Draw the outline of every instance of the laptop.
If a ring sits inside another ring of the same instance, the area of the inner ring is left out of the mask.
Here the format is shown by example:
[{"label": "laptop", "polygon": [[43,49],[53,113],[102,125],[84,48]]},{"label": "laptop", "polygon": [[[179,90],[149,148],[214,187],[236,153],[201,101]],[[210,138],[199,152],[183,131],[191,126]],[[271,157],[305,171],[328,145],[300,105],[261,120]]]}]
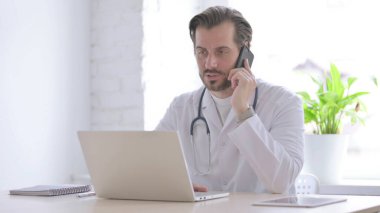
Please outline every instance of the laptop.
[{"label": "laptop", "polygon": [[82,149],[95,191],[98,197],[114,199],[150,200],[169,201],[201,201],[229,196],[229,192],[205,192],[201,193],[195,192],[194,193],[183,151],[177,132],[142,131],[79,131],[78,134]]}]

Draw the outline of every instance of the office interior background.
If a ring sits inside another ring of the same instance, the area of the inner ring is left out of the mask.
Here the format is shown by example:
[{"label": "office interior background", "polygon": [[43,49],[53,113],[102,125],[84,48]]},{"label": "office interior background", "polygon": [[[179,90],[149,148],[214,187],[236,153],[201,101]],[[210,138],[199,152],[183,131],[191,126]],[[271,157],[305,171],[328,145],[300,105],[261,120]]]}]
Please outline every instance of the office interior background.
[{"label": "office interior background", "polygon": [[363,100],[367,104],[368,112],[365,126],[348,126],[345,131],[353,133],[347,156],[344,178],[367,180],[380,180],[380,142],[377,135],[380,118],[377,110],[380,104],[379,89],[369,82],[371,76],[379,77],[380,61],[380,32],[378,26],[380,3],[374,0],[271,0],[267,1],[221,0],[204,1],[198,0],[177,1],[171,0],[39,0],[32,1],[13,0],[0,0],[0,190],[6,190],[12,188],[40,184],[78,182],[87,172],[76,134],[77,130],[152,130],[162,117],[173,98],[181,93],[196,89],[201,85],[188,31],[188,22],[192,16],[212,5],[222,5],[234,7],[243,13],[253,27],[253,38],[251,50],[256,54],[252,69],[258,78],[287,87],[294,91],[315,89],[307,74],[329,69],[329,63],[335,63],[343,73],[359,77],[358,89],[372,92]]}]

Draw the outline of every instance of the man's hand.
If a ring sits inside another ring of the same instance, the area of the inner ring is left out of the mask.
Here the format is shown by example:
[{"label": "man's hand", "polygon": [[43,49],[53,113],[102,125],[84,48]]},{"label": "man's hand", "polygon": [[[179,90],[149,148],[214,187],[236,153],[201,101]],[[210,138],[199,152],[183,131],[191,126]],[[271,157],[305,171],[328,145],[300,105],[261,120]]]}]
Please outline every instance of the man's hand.
[{"label": "man's hand", "polygon": [[235,111],[238,116],[246,111],[250,106],[250,98],[252,94],[256,87],[256,81],[254,76],[251,71],[249,66],[248,59],[244,59],[244,68],[236,68],[231,70],[227,79],[231,81],[231,86],[234,91],[232,95],[232,98],[231,103],[232,107]]},{"label": "man's hand", "polygon": [[195,192],[207,192],[208,190],[209,189],[205,186],[197,184],[193,184],[194,193]]}]

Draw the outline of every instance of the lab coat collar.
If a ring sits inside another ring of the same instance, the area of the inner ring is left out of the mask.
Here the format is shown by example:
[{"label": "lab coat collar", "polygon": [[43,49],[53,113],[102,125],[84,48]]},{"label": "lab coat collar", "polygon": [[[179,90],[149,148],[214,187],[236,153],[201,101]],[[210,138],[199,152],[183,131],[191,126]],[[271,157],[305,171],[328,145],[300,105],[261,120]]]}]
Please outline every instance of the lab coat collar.
[{"label": "lab coat collar", "polygon": [[236,124],[236,115],[232,107],[225,121],[223,126],[219,119],[218,113],[216,109],[215,103],[209,90],[206,89],[203,100],[202,105],[202,111],[203,115],[206,119],[209,124],[209,127],[213,129],[210,125],[211,124],[215,127],[217,128],[218,132],[222,133],[229,128],[230,128]]}]

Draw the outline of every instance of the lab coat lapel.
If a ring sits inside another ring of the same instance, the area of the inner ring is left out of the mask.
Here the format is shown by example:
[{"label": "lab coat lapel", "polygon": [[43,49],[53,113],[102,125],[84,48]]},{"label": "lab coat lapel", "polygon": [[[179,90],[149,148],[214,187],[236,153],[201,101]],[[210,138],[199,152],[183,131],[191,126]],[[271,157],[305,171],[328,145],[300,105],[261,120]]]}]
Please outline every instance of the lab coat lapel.
[{"label": "lab coat lapel", "polygon": [[235,125],[236,125],[236,116],[234,111],[231,107],[231,109],[226,119],[223,127],[221,132],[223,132],[231,128]]},{"label": "lab coat lapel", "polygon": [[221,124],[217,113],[215,104],[213,100],[212,99],[210,92],[207,90],[206,91],[203,99],[202,108],[203,116],[204,116],[209,124],[209,128],[212,129],[216,127],[219,133],[222,128],[222,124]]}]

